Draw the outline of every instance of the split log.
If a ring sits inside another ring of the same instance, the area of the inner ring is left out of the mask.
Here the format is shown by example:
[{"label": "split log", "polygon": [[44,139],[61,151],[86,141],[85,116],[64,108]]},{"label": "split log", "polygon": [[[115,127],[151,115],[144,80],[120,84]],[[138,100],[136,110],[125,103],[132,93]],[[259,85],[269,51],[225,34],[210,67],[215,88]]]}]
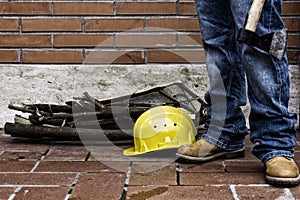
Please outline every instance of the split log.
[{"label": "split log", "polygon": [[67,127],[55,127],[35,126],[23,124],[11,123],[7,122],[4,127],[4,133],[13,137],[32,138],[36,139],[41,138],[48,137],[56,139],[77,140],[84,138],[85,140],[106,141],[110,140],[111,141],[118,141],[131,140],[133,139],[132,135],[132,130],[111,130],[89,129],[79,129]]}]

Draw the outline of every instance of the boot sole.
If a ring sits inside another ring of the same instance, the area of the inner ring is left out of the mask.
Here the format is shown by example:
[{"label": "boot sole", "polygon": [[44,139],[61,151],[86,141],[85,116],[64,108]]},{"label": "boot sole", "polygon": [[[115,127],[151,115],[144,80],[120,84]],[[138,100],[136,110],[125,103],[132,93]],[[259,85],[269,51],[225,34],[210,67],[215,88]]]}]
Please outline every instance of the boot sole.
[{"label": "boot sole", "polygon": [[294,178],[285,178],[273,177],[266,175],[266,182],[269,184],[277,186],[283,186],[285,187],[292,186],[290,187],[295,186],[300,184],[300,174],[298,177]]},{"label": "boot sole", "polygon": [[214,154],[210,156],[204,157],[194,157],[185,155],[178,153],[176,153],[176,160],[177,162],[194,163],[200,163],[207,162],[218,159],[232,159],[245,157],[245,148],[241,149],[233,151],[226,151]]}]

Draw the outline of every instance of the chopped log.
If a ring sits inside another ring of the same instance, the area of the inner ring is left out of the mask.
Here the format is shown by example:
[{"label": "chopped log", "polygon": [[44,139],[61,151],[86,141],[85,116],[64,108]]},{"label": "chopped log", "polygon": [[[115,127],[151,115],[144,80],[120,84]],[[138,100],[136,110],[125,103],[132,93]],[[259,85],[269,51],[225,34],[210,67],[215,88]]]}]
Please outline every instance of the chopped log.
[{"label": "chopped log", "polygon": [[66,119],[59,118],[57,119],[45,119],[45,117],[36,115],[37,114],[33,114],[29,116],[29,119],[32,125],[40,125],[47,124],[57,126],[62,126],[66,121]]},{"label": "chopped log", "polygon": [[24,107],[30,109],[30,110],[34,110],[39,109],[37,110],[42,111],[50,113],[61,113],[59,112],[66,113],[72,113],[72,107],[68,105],[63,105],[47,104],[33,104],[31,105],[26,103]]},{"label": "chopped log", "polygon": [[19,115],[15,115],[14,119],[15,123],[24,124],[31,125],[32,124],[29,119],[26,118]]},{"label": "chopped log", "polygon": [[90,120],[89,116],[90,117],[96,116],[102,119],[108,118],[112,118],[117,116],[127,114],[133,117],[137,117],[141,115],[144,112],[150,108],[146,107],[121,107],[113,106],[114,107],[107,106],[109,107],[105,107],[103,110],[94,112],[86,112],[70,114],[68,113],[54,113],[53,115],[49,116],[45,116],[45,119],[50,119],[65,118],[63,119],[72,118],[80,119],[84,120],[86,117],[89,121]]},{"label": "chopped log", "polygon": [[[8,108],[11,109],[19,111],[26,113],[36,113],[36,109],[30,109],[24,105],[23,106],[19,106],[10,104],[9,103]],[[48,115],[50,115],[49,113]]]},{"label": "chopped log", "polygon": [[82,137],[85,140],[106,141],[110,140],[111,141],[116,141],[131,140],[133,139],[132,134],[132,130],[110,130],[88,129],[79,129],[67,127],[52,127],[38,126],[34,126],[23,124],[11,123],[7,122],[4,127],[4,133],[13,137],[34,138],[34,139],[48,137],[56,139],[76,140],[80,140]]}]

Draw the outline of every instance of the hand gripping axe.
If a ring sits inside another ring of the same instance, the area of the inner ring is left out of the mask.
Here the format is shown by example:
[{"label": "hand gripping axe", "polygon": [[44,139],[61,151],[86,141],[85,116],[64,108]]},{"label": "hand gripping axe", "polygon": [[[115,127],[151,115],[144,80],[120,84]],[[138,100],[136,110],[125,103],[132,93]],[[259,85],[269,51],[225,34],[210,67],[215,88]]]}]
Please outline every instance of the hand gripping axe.
[{"label": "hand gripping axe", "polygon": [[287,29],[283,29],[278,31],[263,35],[259,35],[255,32],[257,27],[258,22],[260,18],[265,1],[266,0],[253,0],[253,2],[248,13],[246,20],[245,26],[239,30],[238,39],[238,41],[249,45],[252,46],[258,47],[258,48],[267,52],[274,56],[278,59],[281,60],[284,54],[287,42]]}]

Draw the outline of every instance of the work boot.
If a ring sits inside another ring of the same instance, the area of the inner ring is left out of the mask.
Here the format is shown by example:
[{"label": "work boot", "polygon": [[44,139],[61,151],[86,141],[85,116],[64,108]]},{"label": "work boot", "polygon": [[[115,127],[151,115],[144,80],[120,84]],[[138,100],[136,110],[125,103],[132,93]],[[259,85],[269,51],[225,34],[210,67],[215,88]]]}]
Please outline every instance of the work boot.
[{"label": "work boot", "polygon": [[289,186],[297,185],[300,183],[300,179],[299,170],[297,165],[293,158],[280,156],[279,156],[272,158],[265,163],[266,171],[266,182],[270,184],[276,185]]},{"label": "work boot", "polygon": [[208,142],[203,139],[201,139],[196,142],[189,145],[184,145],[179,148],[176,154],[177,158],[177,161],[181,162],[206,162],[220,158],[226,158],[230,159],[231,158],[235,158],[244,157],[244,148],[238,150],[228,151],[227,151],[216,146]]}]

